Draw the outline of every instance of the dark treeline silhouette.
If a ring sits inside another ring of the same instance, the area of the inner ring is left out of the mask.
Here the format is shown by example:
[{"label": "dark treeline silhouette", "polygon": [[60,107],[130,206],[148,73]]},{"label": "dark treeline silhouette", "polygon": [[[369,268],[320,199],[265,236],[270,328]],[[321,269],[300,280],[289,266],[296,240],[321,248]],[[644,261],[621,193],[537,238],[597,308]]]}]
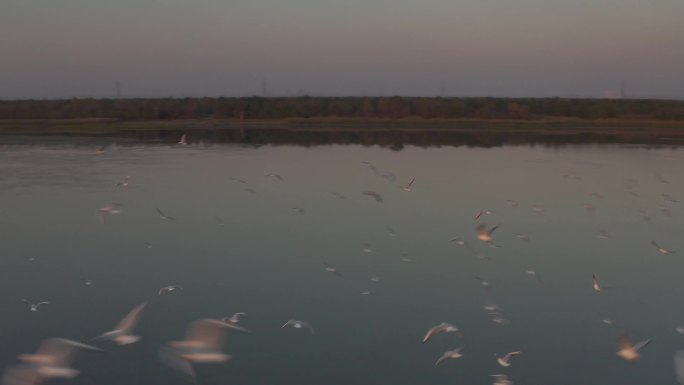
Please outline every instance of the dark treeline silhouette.
[{"label": "dark treeline silhouette", "polygon": [[177,98],[135,99],[86,99],[0,101],[0,119],[50,119],[105,118],[124,120],[164,120],[205,118],[258,119],[336,118],[357,119],[405,119],[409,118],[430,119],[457,119],[461,118],[531,120],[550,117],[592,119],[669,120],[684,120],[684,101],[664,100],[612,99],[525,98],[378,97],[305,97]]}]

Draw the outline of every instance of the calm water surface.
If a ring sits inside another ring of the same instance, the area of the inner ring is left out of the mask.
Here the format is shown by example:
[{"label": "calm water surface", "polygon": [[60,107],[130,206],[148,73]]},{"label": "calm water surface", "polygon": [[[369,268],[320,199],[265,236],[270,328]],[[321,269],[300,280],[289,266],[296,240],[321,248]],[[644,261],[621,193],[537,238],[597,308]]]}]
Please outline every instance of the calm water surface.
[{"label": "calm water surface", "polygon": [[[169,341],[181,339],[188,324],[195,319],[224,317],[240,310],[248,314],[240,324],[254,333],[232,335],[224,350],[234,356],[228,364],[197,366],[199,384],[491,384],[491,374],[505,373],[517,384],[676,384],[671,358],[676,350],[684,348],[684,337],[674,330],[684,324],[684,243],[683,204],[666,199],[684,200],[684,151],[676,148],[648,148],[636,146],[506,147],[484,149],[460,147],[388,149],[345,145],[312,147],[278,146],[129,144],[109,147],[103,155],[94,154],[100,144],[53,137],[48,144],[0,145],[0,368],[18,364],[17,354],[33,352],[43,338],[60,337],[86,341],[110,329],[136,304],[149,301],[136,332],[143,337],[139,343],[121,347],[103,343],[107,355],[81,355],[73,365],[83,372],[76,380],[49,382],[57,384],[187,384],[159,362],[156,351]],[[634,340],[654,338],[639,361],[628,362],[616,357],[616,337],[626,330]],[[446,320],[462,328],[464,338],[442,333],[423,345],[420,341],[428,328]],[[496,249],[474,238],[477,223],[502,224],[493,235]],[[279,328],[288,319],[309,320],[317,332],[312,336],[301,330]],[[483,307],[490,301],[500,306],[509,325],[496,325]],[[123,211],[102,223],[97,210],[109,202],[122,203]],[[433,366],[443,352],[463,345],[465,357]],[[521,350],[508,369],[498,366],[494,355]],[[52,304],[32,313],[19,299],[50,300]],[[183,291],[157,297],[158,288],[173,284],[183,286]],[[662,256],[650,244],[651,240],[679,253]],[[604,288],[599,294],[592,290],[591,274],[595,272]],[[381,204],[361,193],[370,189],[383,195]],[[324,261],[339,268],[342,278],[324,270]],[[449,240],[457,236],[471,243],[472,250]],[[475,213],[482,208],[495,211],[475,221]],[[131,177],[128,188],[114,188],[126,175]],[[410,193],[401,189],[413,176],[417,179]],[[161,220],[156,207],[178,220]],[[491,283],[489,297],[477,276]],[[595,206],[595,216],[587,214],[586,203]],[[534,213],[533,205],[543,205],[545,213]],[[532,242],[523,242],[515,234],[527,234]],[[600,230],[608,231],[610,239],[598,238]],[[539,272],[541,283],[525,271]],[[611,318],[616,325],[603,324],[602,318]],[[267,176],[277,172],[284,180]]]}]

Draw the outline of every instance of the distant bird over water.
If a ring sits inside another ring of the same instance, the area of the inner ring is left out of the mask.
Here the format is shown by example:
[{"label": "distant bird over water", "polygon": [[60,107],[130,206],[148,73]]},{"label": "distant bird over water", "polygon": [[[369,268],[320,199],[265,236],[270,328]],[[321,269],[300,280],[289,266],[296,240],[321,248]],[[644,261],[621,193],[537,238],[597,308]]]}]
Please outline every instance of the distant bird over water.
[{"label": "distant bird over water", "polygon": [[376,202],[381,203],[379,202],[383,202],[383,200],[382,196],[378,193],[374,191],[365,191],[361,194],[365,195],[370,196],[374,198]]},{"label": "distant bird over water", "polygon": [[410,182],[404,186],[403,187],[402,189],[407,192],[410,192],[412,188],[412,186],[415,181],[415,178],[416,177],[412,178]]},{"label": "distant bird over water", "polygon": [[169,221],[176,220],[176,218],[171,216],[168,216],[162,211],[158,208],[156,208],[156,210],[159,215],[161,219]]},{"label": "distant bird over water", "polygon": [[158,296],[160,296],[166,293],[170,293],[174,291],[180,290],[183,289],[179,286],[175,285],[171,285],[163,287],[158,291]]},{"label": "distant bird over water", "polygon": [[183,133],[178,143],[176,144],[181,145],[188,145],[187,140],[187,135]]},{"label": "distant bird over water", "polygon": [[457,359],[463,357],[463,355],[461,352],[463,348],[461,347],[458,348],[454,350],[444,352],[442,356],[436,361],[434,365],[435,367],[437,366],[444,361],[448,359]]},{"label": "distant bird over water", "polygon": [[21,301],[29,306],[29,310],[33,312],[34,312],[38,311],[40,306],[45,305],[49,305],[50,303],[49,301],[45,301],[39,302],[35,304],[25,299],[22,299]]},{"label": "distant bird over water", "polygon": [[284,324],[280,327],[283,328],[290,326],[296,329],[305,329],[309,331],[312,335],[314,334],[314,330],[310,323],[304,321],[298,320],[289,320]]},{"label": "distant bird over water", "polygon": [[601,292],[601,287],[597,278],[595,274],[592,274],[593,288],[594,291],[598,293],[599,292]]},{"label": "distant bird over water", "polygon": [[435,335],[441,333],[448,333],[453,332],[463,338],[463,335],[460,329],[449,323],[443,322],[429,329],[423,338],[422,343],[425,343],[431,338]]},{"label": "distant bird over water", "polygon": [[657,243],[653,240],[652,239],[651,244],[654,248],[655,247],[658,252],[662,254],[671,254],[676,252],[677,251],[671,250],[669,250],[662,247]]}]

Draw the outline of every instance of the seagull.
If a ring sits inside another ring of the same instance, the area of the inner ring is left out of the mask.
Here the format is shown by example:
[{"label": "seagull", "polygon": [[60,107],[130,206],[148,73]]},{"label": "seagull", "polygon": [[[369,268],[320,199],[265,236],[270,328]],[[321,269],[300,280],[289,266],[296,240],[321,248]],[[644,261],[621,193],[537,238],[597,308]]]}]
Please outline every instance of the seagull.
[{"label": "seagull", "polygon": [[446,332],[444,333],[454,332],[462,338],[463,334],[458,327],[446,322],[443,322],[435,326],[434,326],[428,330],[422,341],[423,344],[427,342],[431,337],[439,333]]},{"label": "seagull", "polygon": [[253,195],[254,195],[258,194],[257,193],[254,189],[250,188],[248,188],[244,190]]},{"label": "seagull", "polygon": [[653,239],[651,242],[651,245],[655,247],[661,254],[669,254],[676,253],[676,251],[663,248],[657,244]]},{"label": "seagull", "polygon": [[382,279],[380,276],[374,276],[370,278],[370,281],[377,283]]},{"label": "seagull", "polygon": [[403,190],[407,192],[410,192],[412,188],[412,186],[415,181],[415,177],[411,179],[411,180],[407,185],[403,186]]},{"label": "seagull", "polygon": [[601,292],[601,288],[597,278],[595,274],[592,274],[593,286],[593,290],[598,293],[599,292]]},{"label": "seagull", "polygon": [[162,287],[158,292],[158,296],[160,296],[163,294],[183,289],[179,286],[175,285],[170,285],[168,286]]},{"label": "seagull", "polygon": [[541,275],[537,272],[526,267],[525,270],[527,274],[534,277],[539,283],[543,283],[542,280]]},{"label": "seagull", "polygon": [[616,355],[626,360],[631,361],[639,359],[640,357],[639,351],[647,346],[653,339],[648,339],[640,342],[634,345],[629,341],[627,337],[627,333],[626,332],[617,338],[619,350]]},{"label": "seagull", "polygon": [[667,184],[669,184],[669,181],[665,179],[662,175],[657,172],[654,172],[654,176],[662,183]]},{"label": "seagull", "polygon": [[371,163],[367,161],[363,161],[360,163],[367,165],[371,171],[375,174],[378,174],[377,168]]},{"label": "seagull", "polygon": [[89,286],[91,286],[93,282],[92,280],[88,279],[84,279],[83,281],[84,285]]},{"label": "seagull", "polygon": [[337,268],[332,266],[325,262],[323,262],[326,271],[333,273],[337,276],[342,278],[342,274],[337,270]]},{"label": "seagull", "polygon": [[304,328],[309,330],[309,331],[312,335],[314,334],[314,330],[311,325],[307,322],[299,320],[290,320],[281,326],[281,328],[284,328],[288,326],[292,326],[293,328],[300,329]]},{"label": "seagull", "polygon": [[232,177],[228,179],[230,179],[230,180],[238,182],[244,184],[248,184],[248,182],[244,180],[239,178]]},{"label": "seagull", "polygon": [[390,182],[392,182],[396,181],[397,177],[396,176],[393,172],[389,171],[383,171],[381,174],[381,176],[385,179]]},{"label": "seagull", "polygon": [[515,236],[519,239],[525,242],[529,243],[531,241],[529,237],[530,236],[528,236],[524,234],[519,233],[515,233]]},{"label": "seagull", "polygon": [[387,232],[390,236],[395,237],[398,235],[397,233],[392,227],[388,226],[387,225],[386,230]]},{"label": "seagull", "polygon": [[521,354],[521,352],[519,351],[513,351],[515,352],[510,352],[505,355],[506,356],[501,357],[497,357],[497,363],[503,367],[508,367],[512,364],[509,362],[511,358],[517,355]]},{"label": "seagull", "polygon": [[306,213],[305,209],[298,207],[293,207],[292,210],[296,213],[300,215],[304,215]]},{"label": "seagull", "polygon": [[599,314],[601,317],[601,322],[602,322],[607,325],[612,326],[617,326],[614,320],[610,318],[604,314],[603,313],[599,313]]},{"label": "seagull", "polygon": [[371,291],[363,291],[359,294],[364,295],[370,295],[371,293]]},{"label": "seagull", "polygon": [[112,202],[108,203],[99,209],[100,218],[103,223],[106,223],[106,217],[111,214],[120,214],[122,210],[123,205],[119,203]]},{"label": "seagull", "polygon": [[184,340],[180,341],[172,341],[167,344],[167,347],[160,349],[159,356],[160,360],[165,364],[193,378],[195,377],[195,373],[192,363],[225,363],[231,359],[231,355],[226,354],[221,351],[225,343],[226,337],[230,331],[239,331],[247,334],[250,331],[239,326],[213,319],[201,319],[191,323],[186,332]]},{"label": "seagull", "polygon": [[532,206],[532,211],[539,215],[544,214],[545,210],[545,208],[544,206],[540,204],[537,204]]},{"label": "seagull", "polygon": [[186,140],[187,137],[186,134],[182,134],[182,135],[178,143],[176,144],[181,145],[188,145],[187,141]]},{"label": "seagull", "polygon": [[609,239],[610,237],[610,235],[607,230],[600,230],[598,236],[598,238],[603,239]]},{"label": "seagull", "polygon": [[144,241],[144,245],[146,246],[146,248],[150,249],[154,246],[151,243],[146,241],[145,243]]},{"label": "seagull", "polygon": [[346,196],[336,191],[332,191],[331,194],[342,200],[346,200],[347,198]]},{"label": "seagull", "polygon": [[492,385],[513,385],[513,382],[509,379],[507,375],[503,374],[496,374],[490,376],[494,378],[494,383],[493,381]]},{"label": "seagull", "polygon": [[442,356],[435,362],[434,367],[438,366],[441,362],[447,359],[457,359],[463,357],[463,354],[461,354],[461,349],[462,351],[463,347],[460,347],[454,350],[444,352]]},{"label": "seagull", "polygon": [[593,205],[589,203],[587,203],[582,206],[584,207],[586,211],[588,216],[593,217],[596,215],[596,207]]},{"label": "seagull", "polygon": [[243,316],[247,315],[247,313],[242,312],[239,312],[235,313],[231,316],[222,318],[221,321],[226,322],[233,324],[238,324]]},{"label": "seagull", "polygon": [[125,176],[122,182],[118,182],[115,186],[115,188],[121,187],[124,188],[128,187],[129,183],[129,176]]},{"label": "seagull", "polygon": [[376,202],[383,202],[383,200],[382,196],[378,193],[374,191],[372,191],[368,190],[370,191],[365,191],[361,194],[365,195],[370,196],[374,198]]},{"label": "seagull", "polygon": [[479,210],[476,214],[474,219],[476,220],[480,218],[483,214],[489,215],[494,214],[494,211],[486,209],[482,210]]},{"label": "seagull", "polygon": [[502,325],[507,325],[511,322],[510,321],[502,317],[502,315],[498,313],[490,314],[494,316],[491,321],[497,324]]},{"label": "seagull", "polygon": [[485,288],[490,286],[490,282],[489,282],[483,278],[479,277],[480,276],[475,276],[475,279],[479,280],[482,286],[485,287]]},{"label": "seagull", "polygon": [[364,243],[362,251],[365,253],[372,253],[373,251],[371,244],[367,243]]},{"label": "seagull", "polygon": [[24,364],[8,368],[5,372],[2,379],[2,384],[7,385],[36,385],[42,383],[47,379],[56,378],[74,378],[78,376],[80,372],[74,369],[69,366],[74,359],[77,351],[82,350],[97,352],[103,352],[102,350],[95,347],[71,340],[59,338],[51,338],[42,341],[35,354],[21,354],[18,357]]},{"label": "seagull", "polygon": [[506,200],[506,203],[509,207],[514,208],[518,207],[519,203],[517,201],[508,199],[510,200]]},{"label": "seagull", "polygon": [[661,194],[662,197],[667,201],[671,203],[679,203],[680,201],[674,198],[668,194]]},{"label": "seagull", "polygon": [[477,234],[477,239],[478,239],[484,242],[491,242],[492,240],[491,235],[500,225],[498,224],[489,229],[488,230],[486,224],[481,224],[476,228]]},{"label": "seagull", "polygon": [[675,331],[680,334],[684,334],[684,326],[680,326],[675,328]]},{"label": "seagull", "polygon": [[35,304],[25,299],[21,299],[21,301],[29,306],[30,311],[34,312],[38,311],[40,306],[43,305],[49,305],[50,303],[49,301],[45,301],[39,302]]},{"label": "seagull", "polygon": [[91,340],[93,342],[108,340],[111,340],[119,345],[126,345],[134,343],[140,340],[142,338],[132,334],[133,330],[137,324],[141,314],[147,303],[142,303],[134,308],[116,325],[114,330],[105,333]]},{"label": "seagull", "polygon": [[272,177],[277,179],[282,182],[284,180],[282,176],[276,173],[270,173],[265,176],[270,177]]},{"label": "seagull", "polygon": [[172,220],[176,220],[176,218],[174,217],[168,216],[158,208],[156,208],[156,210],[160,216],[162,220],[167,220],[171,221]]}]

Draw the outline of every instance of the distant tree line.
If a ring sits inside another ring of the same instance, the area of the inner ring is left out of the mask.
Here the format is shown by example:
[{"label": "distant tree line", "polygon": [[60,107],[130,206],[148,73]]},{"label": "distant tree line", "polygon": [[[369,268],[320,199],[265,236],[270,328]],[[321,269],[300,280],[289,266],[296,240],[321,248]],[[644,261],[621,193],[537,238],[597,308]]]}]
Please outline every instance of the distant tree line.
[{"label": "distant tree line", "polygon": [[137,99],[105,99],[77,98],[65,100],[38,100],[0,101],[0,119],[59,119],[82,118],[108,118],[124,120],[156,120],[210,118],[258,119],[327,118],[364,118],[399,119],[406,118],[447,119],[460,118],[529,120],[547,117],[566,117],[588,119],[622,118],[627,119],[684,120],[684,101],[663,100],[611,99],[528,98],[384,97],[304,97],[176,98]]}]

